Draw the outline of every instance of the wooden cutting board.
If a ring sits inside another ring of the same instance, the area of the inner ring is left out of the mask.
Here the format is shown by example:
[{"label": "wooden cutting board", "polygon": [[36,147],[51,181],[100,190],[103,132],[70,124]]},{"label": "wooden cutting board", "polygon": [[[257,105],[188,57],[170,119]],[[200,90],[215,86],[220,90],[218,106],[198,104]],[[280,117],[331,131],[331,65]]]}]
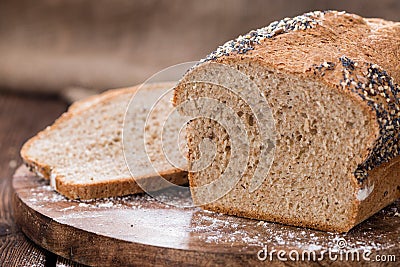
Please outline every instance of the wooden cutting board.
[{"label": "wooden cutting board", "polygon": [[[368,263],[365,259],[375,261],[377,255],[393,261],[393,254],[400,262],[400,201],[394,203],[346,234],[336,234],[235,217],[204,211],[198,208],[179,208],[161,203],[146,195],[131,196],[86,202],[70,201],[53,191],[46,180],[34,176],[26,167],[21,166],[13,177],[13,186],[15,191],[14,204],[14,215],[23,232],[37,244],[54,253],[83,264],[98,266],[124,266],[128,265],[149,266],[180,266],[185,265],[228,266],[269,265],[271,253],[275,263],[282,266],[298,266],[291,260],[304,255],[303,265],[329,265],[333,263],[346,266],[357,266],[361,263]],[[175,196],[165,190],[165,197],[177,199],[183,202],[190,201],[190,196]],[[279,260],[273,250],[285,252],[286,261]],[[350,250],[360,255],[360,262],[351,260]],[[316,254],[316,261],[307,260]],[[371,251],[371,255],[364,254],[364,258],[362,253]],[[388,264],[395,266],[394,261]]]}]

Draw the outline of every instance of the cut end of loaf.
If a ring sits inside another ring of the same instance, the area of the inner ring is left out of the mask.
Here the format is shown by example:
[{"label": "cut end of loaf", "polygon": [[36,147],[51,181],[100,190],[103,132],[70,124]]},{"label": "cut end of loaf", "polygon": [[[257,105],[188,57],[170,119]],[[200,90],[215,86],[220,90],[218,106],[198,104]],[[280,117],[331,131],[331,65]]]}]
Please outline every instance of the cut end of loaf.
[{"label": "cut end of loaf", "polygon": [[[188,174],[194,202],[209,210],[235,215],[330,231],[346,232],[367,217],[360,214],[360,203],[371,196],[372,191],[382,191],[379,181],[371,179],[368,186],[361,188],[354,175],[357,168],[365,159],[379,134],[379,129],[376,118],[367,105],[357,98],[342,93],[341,90],[317,79],[308,79],[294,75],[278,73],[262,64],[258,64],[253,60],[242,60],[238,62],[227,62],[235,69],[252,77],[265,96],[272,111],[275,124],[276,149],[273,163],[262,185],[253,193],[249,189],[252,177],[259,161],[259,148],[263,143],[258,132],[257,123],[264,123],[253,118],[248,120],[254,115],[248,106],[237,104],[242,102],[238,96],[224,88],[225,81],[218,78],[218,72],[213,72],[211,67],[206,64],[199,67],[187,75],[182,85],[176,88],[176,106],[187,100],[205,97],[217,99],[234,110],[244,123],[251,141],[250,156],[247,162],[246,170],[238,183],[226,195],[210,203],[203,204],[220,193],[216,189],[203,193],[196,192],[196,187],[218,180],[232,158],[241,156],[230,154],[232,144],[223,140],[229,140],[229,136],[224,128],[217,122],[210,119],[199,118],[190,122],[187,129],[190,162],[194,162],[205,152],[200,150],[200,143],[205,139],[211,139],[217,146],[216,156],[208,168]],[[214,84],[198,83],[194,86],[187,81],[203,81],[212,77]],[[382,206],[371,207],[375,212]]]},{"label": "cut end of loaf", "polygon": [[[190,162],[197,162],[207,151],[201,151],[202,142],[207,139],[216,144],[215,157],[207,168],[193,171],[189,175],[194,201],[207,209],[235,215],[330,231],[345,232],[400,197],[399,171],[400,167],[399,124],[400,118],[399,87],[396,83],[400,77],[400,73],[396,65],[399,48],[392,41],[400,38],[400,24],[379,19],[365,19],[357,15],[334,11],[321,12],[317,11],[271,23],[268,27],[252,31],[222,45],[188,72],[176,88],[174,99],[175,105],[179,107],[183,103],[205,97],[216,99],[233,109],[246,127],[251,149],[245,172],[231,177],[235,181],[237,175],[240,179],[227,195],[215,183],[229,166],[229,162],[244,155],[232,155],[232,146],[227,131],[221,123],[208,117],[194,119],[189,123],[187,134]],[[260,165],[260,152],[264,146],[257,123],[263,126],[263,121],[254,119],[252,107],[244,105],[239,92],[250,92],[247,86],[227,76],[214,65],[227,65],[247,77],[247,83],[255,83],[270,106],[275,123],[276,144],[274,161],[261,187],[256,190],[250,190],[253,173]],[[183,114],[187,114],[188,108],[180,108]],[[211,185],[206,191],[202,189],[206,184]]]}]

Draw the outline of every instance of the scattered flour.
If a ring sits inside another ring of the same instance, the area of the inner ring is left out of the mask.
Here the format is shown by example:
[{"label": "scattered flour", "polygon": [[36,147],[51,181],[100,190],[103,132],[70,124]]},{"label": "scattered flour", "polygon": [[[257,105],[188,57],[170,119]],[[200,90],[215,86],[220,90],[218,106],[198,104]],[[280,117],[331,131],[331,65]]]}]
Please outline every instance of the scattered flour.
[{"label": "scattered flour", "polygon": [[[46,207],[50,203],[60,202],[64,207],[58,211],[64,212],[63,219],[74,218],[82,218],[96,214],[91,211],[98,209],[106,210],[113,209],[135,210],[142,209],[160,209],[166,212],[187,212],[191,214],[190,226],[185,230],[191,237],[202,241],[206,244],[227,244],[231,246],[253,247],[260,248],[266,246],[270,247],[291,248],[312,251],[317,251],[337,248],[339,240],[345,240],[347,248],[361,250],[381,250],[398,245],[398,240],[393,232],[381,230],[375,228],[379,221],[385,220],[396,229],[400,229],[399,209],[400,201],[394,203],[348,233],[343,234],[329,233],[309,229],[299,228],[272,223],[241,218],[208,211],[197,208],[178,208],[170,204],[174,200],[180,207],[192,204],[190,195],[174,195],[167,191],[157,196],[158,201],[148,195],[142,194],[137,195],[85,201],[69,200],[54,191],[52,187],[42,182],[38,182],[38,187],[30,189],[30,197],[26,200],[33,205]],[[379,243],[379,239],[384,239],[385,243]],[[161,202],[169,203],[168,205]]]},{"label": "scattered flour", "polygon": [[64,211],[71,210],[75,208],[75,206],[69,206],[71,207],[67,207],[60,210],[60,211]]}]

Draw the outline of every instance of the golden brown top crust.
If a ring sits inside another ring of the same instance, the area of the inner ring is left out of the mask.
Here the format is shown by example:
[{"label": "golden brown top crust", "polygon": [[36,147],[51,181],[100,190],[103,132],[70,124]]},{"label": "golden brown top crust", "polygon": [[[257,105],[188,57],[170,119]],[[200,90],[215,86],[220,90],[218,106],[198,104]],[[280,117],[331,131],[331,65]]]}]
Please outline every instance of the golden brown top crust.
[{"label": "golden brown top crust", "polygon": [[400,23],[392,22],[379,19],[365,19],[357,15],[334,11],[319,12],[315,11],[293,18],[288,18],[272,23],[267,27],[255,30],[226,43],[200,62],[212,61],[226,63],[238,60],[251,60],[270,67],[284,73],[290,73],[321,80],[331,86],[341,89],[345,93],[366,104],[376,117],[380,130],[380,135],[376,139],[374,146],[366,155],[365,160],[355,171],[355,176],[361,185],[366,179],[370,170],[400,154],[400,87],[396,84],[400,79],[400,69],[398,65],[400,61]]},{"label": "golden brown top crust", "polygon": [[293,18],[286,18],[280,21],[272,23],[267,27],[252,31],[231,41],[227,42],[205,58],[204,61],[234,57],[239,54],[243,57],[255,57],[266,60],[272,65],[289,72],[298,73],[306,72],[316,64],[326,61],[335,61],[342,56],[346,56],[357,62],[375,63],[385,69],[397,83],[400,79],[400,69],[398,65],[400,58],[400,23],[387,21],[380,19],[365,19],[357,15],[334,11],[319,12],[315,11]]}]

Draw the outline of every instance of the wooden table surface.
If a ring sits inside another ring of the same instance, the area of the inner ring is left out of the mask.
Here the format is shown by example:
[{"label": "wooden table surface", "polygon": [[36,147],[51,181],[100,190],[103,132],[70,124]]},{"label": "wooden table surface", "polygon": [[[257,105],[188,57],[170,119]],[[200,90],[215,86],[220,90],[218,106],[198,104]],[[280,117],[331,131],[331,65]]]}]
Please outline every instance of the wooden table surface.
[{"label": "wooden table surface", "polygon": [[2,92],[0,91],[0,266],[34,266],[38,267],[43,266],[83,266],[60,257],[37,246],[26,237],[15,223],[11,206],[12,195],[11,178],[15,170],[22,162],[19,155],[19,151],[22,145],[26,140],[51,123],[67,108],[67,104],[63,101],[55,97],[44,96],[20,95]]}]

